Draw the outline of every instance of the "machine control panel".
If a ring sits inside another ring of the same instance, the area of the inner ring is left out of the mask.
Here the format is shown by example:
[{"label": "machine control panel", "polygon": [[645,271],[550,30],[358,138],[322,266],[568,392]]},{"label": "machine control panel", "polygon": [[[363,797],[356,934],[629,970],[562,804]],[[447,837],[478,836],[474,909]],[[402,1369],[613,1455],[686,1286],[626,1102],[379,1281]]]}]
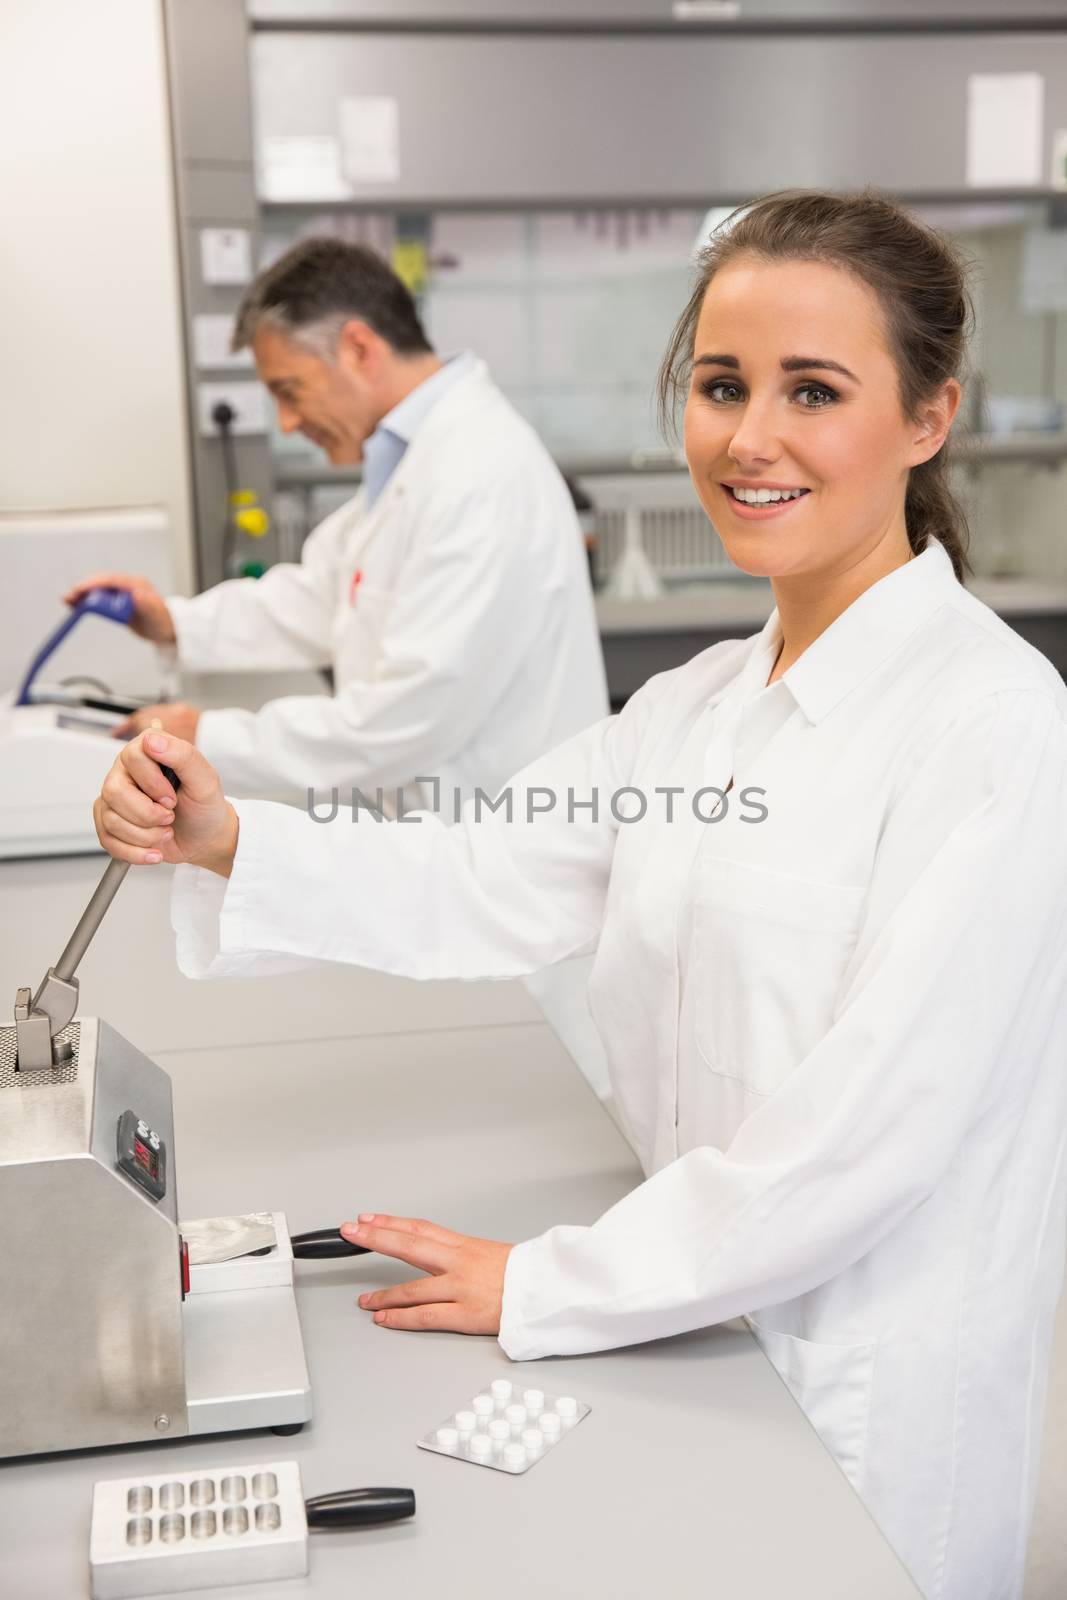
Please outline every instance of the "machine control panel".
[{"label": "machine control panel", "polygon": [[119,1118],[117,1130],[117,1167],[155,1201],[162,1200],[166,1192],[166,1145],[152,1128],[132,1110],[125,1110]]}]

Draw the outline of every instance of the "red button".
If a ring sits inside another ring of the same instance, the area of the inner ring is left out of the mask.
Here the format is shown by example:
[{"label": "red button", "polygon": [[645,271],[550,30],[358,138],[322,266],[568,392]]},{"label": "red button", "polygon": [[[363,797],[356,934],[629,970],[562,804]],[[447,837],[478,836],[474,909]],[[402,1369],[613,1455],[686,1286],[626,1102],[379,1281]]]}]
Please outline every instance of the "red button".
[{"label": "red button", "polygon": [[188,1245],[179,1235],[181,1274],[182,1297],[183,1301],[190,1289],[190,1270]]}]

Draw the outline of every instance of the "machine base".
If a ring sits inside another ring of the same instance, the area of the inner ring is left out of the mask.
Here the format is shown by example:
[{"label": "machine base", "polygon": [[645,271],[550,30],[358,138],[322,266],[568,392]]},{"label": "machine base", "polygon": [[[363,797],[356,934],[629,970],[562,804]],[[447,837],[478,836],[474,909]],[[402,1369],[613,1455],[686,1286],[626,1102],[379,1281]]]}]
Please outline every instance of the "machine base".
[{"label": "machine base", "polygon": [[191,1269],[191,1290],[183,1306],[185,1373],[189,1436],[261,1428],[299,1428],[311,1418],[310,1386],[293,1284],[293,1258],[284,1214],[274,1213],[276,1245],[262,1256],[249,1256],[217,1265]]}]

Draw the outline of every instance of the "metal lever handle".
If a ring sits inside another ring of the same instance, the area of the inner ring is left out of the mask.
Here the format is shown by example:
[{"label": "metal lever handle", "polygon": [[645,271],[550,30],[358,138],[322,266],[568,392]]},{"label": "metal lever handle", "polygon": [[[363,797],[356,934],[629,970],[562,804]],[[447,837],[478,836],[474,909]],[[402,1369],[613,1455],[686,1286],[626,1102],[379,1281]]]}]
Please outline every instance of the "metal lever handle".
[{"label": "metal lever handle", "polygon": [[416,1507],[414,1490],[409,1488],[366,1488],[321,1495],[305,1501],[308,1527],[332,1530],[345,1529],[401,1520],[414,1515]]},{"label": "metal lever handle", "polygon": [[52,972],[61,981],[70,982],[128,870],[129,864],[112,858],[108,865]]},{"label": "metal lever handle", "polygon": [[[19,989],[16,1004],[17,1059],[20,1072],[47,1070],[71,1057],[71,1047],[65,1041],[62,1046],[53,1045],[54,1038],[74,1018],[78,1001],[78,984],[74,974],[127,872],[129,864],[112,859],[107,866],[56,965],[49,968],[30,1004],[28,989]],[[180,787],[178,777],[168,766],[160,769],[178,794]]]},{"label": "metal lever handle", "polygon": [[[69,983],[72,978],[128,870],[129,864],[112,858],[52,972],[58,980]],[[161,770],[177,794],[180,790],[180,781],[171,768],[162,765]]]},{"label": "metal lever handle", "polygon": [[337,1228],[327,1228],[302,1233],[291,1237],[291,1243],[294,1259],[325,1259],[370,1253],[367,1247],[356,1245],[343,1238]]}]

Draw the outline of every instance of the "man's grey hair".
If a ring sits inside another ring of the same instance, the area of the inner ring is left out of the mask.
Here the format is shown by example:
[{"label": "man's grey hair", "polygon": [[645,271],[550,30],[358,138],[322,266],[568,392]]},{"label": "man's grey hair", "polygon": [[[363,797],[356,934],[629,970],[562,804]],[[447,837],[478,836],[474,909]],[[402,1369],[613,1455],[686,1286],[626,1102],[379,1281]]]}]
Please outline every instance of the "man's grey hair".
[{"label": "man's grey hair", "polygon": [[237,313],[231,348],[236,352],[251,345],[261,327],[270,326],[326,361],[334,360],[342,328],[353,319],[367,323],[400,355],[411,356],[432,352],[410,292],[379,254],[366,247],[328,238],[311,238],[297,243],[255,279],[246,292]]}]

